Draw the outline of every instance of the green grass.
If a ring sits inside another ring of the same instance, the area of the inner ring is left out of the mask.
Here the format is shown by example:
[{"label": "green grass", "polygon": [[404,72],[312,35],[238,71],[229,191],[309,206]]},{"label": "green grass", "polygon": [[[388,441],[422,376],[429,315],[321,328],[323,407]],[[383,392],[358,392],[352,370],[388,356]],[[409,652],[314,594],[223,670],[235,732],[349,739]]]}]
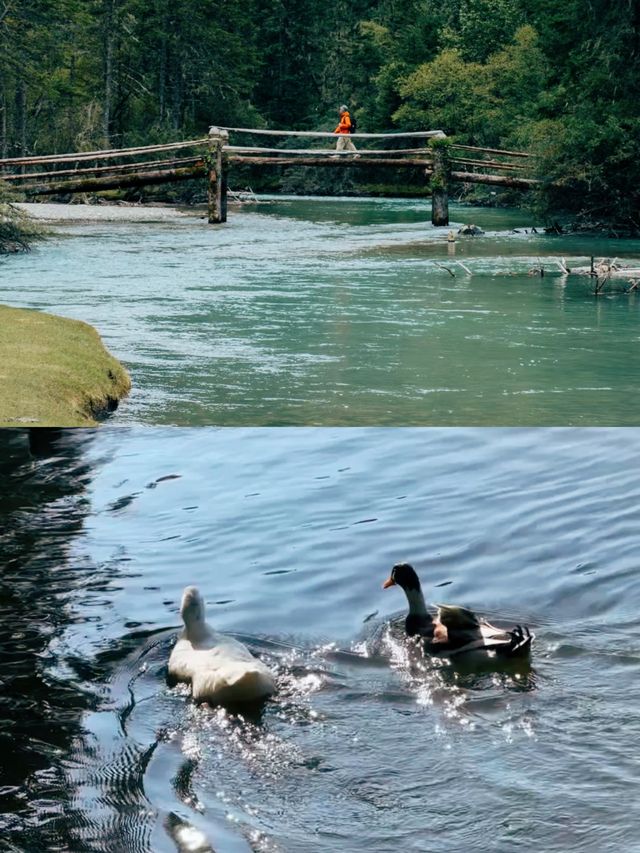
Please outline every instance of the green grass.
[{"label": "green grass", "polygon": [[105,348],[97,331],[88,324],[32,310],[17,309],[0,305],[0,427],[21,426],[71,427],[96,425],[96,420],[114,408],[116,403],[130,391],[131,383],[127,371]]}]

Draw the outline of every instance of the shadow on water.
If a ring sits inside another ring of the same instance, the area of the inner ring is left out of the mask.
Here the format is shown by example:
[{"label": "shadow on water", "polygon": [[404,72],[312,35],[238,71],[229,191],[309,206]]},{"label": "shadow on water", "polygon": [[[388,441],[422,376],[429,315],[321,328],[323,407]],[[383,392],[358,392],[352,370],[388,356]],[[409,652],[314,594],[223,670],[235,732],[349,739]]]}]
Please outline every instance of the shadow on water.
[{"label": "shadow on water", "polygon": [[65,678],[56,678],[49,669],[51,649],[70,619],[65,607],[65,595],[74,584],[82,582],[82,576],[67,560],[68,542],[81,531],[87,508],[84,494],[92,472],[82,459],[85,448],[92,440],[92,431],[75,431],[62,434],[52,430],[0,430],[0,477],[7,488],[0,493],[0,540],[2,547],[2,572],[0,576],[0,738],[0,788],[3,802],[0,829],[6,840],[16,832],[24,845],[64,843],[65,836],[57,821],[66,806],[66,793],[61,765],[79,731],[81,713],[96,702],[95,695],[83,685]]}]

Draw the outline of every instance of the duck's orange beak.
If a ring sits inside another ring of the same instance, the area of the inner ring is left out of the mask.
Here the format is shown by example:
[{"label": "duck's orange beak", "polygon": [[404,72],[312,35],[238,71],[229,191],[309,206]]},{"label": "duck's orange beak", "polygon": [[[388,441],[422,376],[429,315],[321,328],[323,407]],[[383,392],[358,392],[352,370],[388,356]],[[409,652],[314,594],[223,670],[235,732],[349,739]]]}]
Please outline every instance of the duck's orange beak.
[{"label": "duck's orange beak", "polygon": [[395,585],[395,581],[390,577],[383,583],[382,589],[386,589],[394,585]]}]

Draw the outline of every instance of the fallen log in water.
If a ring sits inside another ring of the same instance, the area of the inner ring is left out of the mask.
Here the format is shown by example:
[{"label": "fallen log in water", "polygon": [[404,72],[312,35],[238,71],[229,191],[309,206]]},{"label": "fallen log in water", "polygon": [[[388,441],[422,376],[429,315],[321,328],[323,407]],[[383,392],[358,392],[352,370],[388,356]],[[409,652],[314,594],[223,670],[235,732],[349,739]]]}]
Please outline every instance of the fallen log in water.
[{"label": "fallen log in water", "polygon": [[[564,276],[575,275],[588,278],[592,284],[593,294],[597,296],[605,292],[609,283],[613,281],[617,282],[620,288],[617,292],[630,293],[638,289],[640,285],[640,266],[623,266],[618,263],[616,258],[612,261],[604,259],[595,260],[592,256],[590,265],[568,268],[564,258],[557,262]],[[608,288],[607,292],[615,292]]]},{"label": "fallen log in water", "polygon": [[574,267],[570,269],[566,269],[566,272],[575,275],[581,275],[588,276],[600,279],[604,278],[623,279],[640,279],[640,266],[622,266],[614,261],[608,261],[600,260],[589,266]]}]

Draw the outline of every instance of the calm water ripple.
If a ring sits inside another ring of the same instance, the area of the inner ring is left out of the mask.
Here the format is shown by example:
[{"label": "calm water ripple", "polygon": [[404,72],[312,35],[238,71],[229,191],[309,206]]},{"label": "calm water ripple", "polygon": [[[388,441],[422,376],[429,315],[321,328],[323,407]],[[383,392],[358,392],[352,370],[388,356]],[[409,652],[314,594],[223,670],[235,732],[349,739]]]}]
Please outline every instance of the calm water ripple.
[{"label": "calm water ripple", "polygon": [[[638,293],[592,298],[584,281],[550,274],[561,256],[571,265],[588,263],[589,255],[640,257],[640,242],[586,237],[552,237],[530,233],[529,213],[452,207],[452,228],[473,220],[488,232],[482,238],[460,238],[451,257],[444,230],[431,228],[426,202],[405,200],[267,199],[231,212],[228,224],[212,229],[197,213],[162,223],[95,222],[59,228],[60,235],[27,256],[0,261],[0,302],[33,307],[88,321],[98,328],[108,346],[132,371],[133,393],[113,419],[121,424],[226,425],[637,425],[640,421],[640,400],[635,379],[640,365]],[[543,261],[549,272],[542,280],[528,273]]]},{"label": "calm water ripple", "polygon": [[[0,431],[2,573],[0,577],[0,795],[0,830],[9,850],[176,851],[387,851],[401,849],[594,851],[637,850],[636,744],[640,734],[640,574],[637,569],[640,431],[599,430],[127,429],[71,432],[29,445],[27,432]],[[380,588],[393,562],[410,558],[420,570],[430,599],[466,603],[493,619],[531,624],[537,635],[531,670],[465,673],[415,655],[402,639],[403,596]],[[201,586],[212,624],[237,635],[276,670],[280,691],[259,716],[245,718],[191,703],[186,689],[166,686],[166,664],[177,626],[179,596],[186,582]]]}]

